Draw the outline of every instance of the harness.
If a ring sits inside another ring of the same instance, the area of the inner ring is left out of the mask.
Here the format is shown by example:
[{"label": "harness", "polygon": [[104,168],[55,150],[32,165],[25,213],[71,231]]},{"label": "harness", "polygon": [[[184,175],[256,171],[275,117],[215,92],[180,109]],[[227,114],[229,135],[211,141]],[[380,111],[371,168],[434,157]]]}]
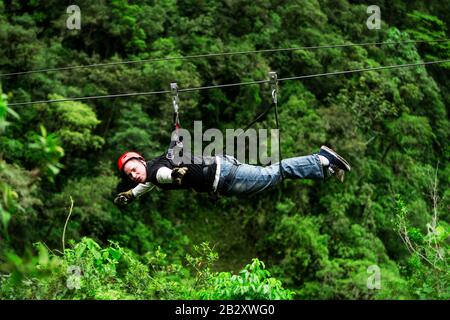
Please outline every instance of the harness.
[{"label": "harness", "polygon": [[282,168],[281,163],[282,159],[281,146],[281,131],[279,122],[278,107],[278,81],[276,72],[269,72],[269,82],[271,87],[272,103],[268,107],[246,126],[242,133],[238,135],[238,137],[246,131],[256,123],[263,117],[273,108],[274,108],[276,127],[279,131],[278,138],[278,150],[279,160],[280,174],[283,181],[285,177]]},{"label": "harness", "polygon": [[172,161],[174,161],[176,153],[182,157],[183,149],[182,137],[179,136],[179,129],[181,128],[179,120],[179,103],[178,88],[177,83],[171,83],[170,85],[172,97],[172,102],[174,111],[173,120],[174,130],[171,136],[171,141],[168,150],[166,154],[166,158]]}]

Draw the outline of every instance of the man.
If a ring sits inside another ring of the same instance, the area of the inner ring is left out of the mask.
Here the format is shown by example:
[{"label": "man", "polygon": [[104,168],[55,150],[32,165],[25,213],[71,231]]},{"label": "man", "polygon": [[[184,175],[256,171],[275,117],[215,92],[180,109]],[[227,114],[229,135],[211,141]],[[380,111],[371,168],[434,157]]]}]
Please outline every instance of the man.
[{"label": "man", "polygon": [[326,146],[322,146],[318,154],[284,159],[279,163],[264,167],[244,164],[240,163],[233,157],[226,155],[211,157],[199,157],[184,155],[181,160],[176,162],[172,160],[165,154],[148,162],[139,154],[135,152],[126,152],[118,158],[118,168],[122,175],[132,180],[138,186],[125,192],[119,193],[115,200],[116,204],[127,204],[153,188],[152,184],[165,190],[180,189],[192,189],[198,192],[208,192],[226,196],[237,195],[247,195],[259,193],[274,186],[284,178],[293,179],[324,179],[326,170],[343,182],[344,173],[351,170],[349,163],[334,151]]}]

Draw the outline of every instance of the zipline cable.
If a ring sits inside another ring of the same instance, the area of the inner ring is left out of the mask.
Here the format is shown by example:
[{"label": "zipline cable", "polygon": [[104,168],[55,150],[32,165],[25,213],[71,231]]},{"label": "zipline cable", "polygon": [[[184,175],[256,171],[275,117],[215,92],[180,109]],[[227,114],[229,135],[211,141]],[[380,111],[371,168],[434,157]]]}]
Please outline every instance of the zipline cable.
[{"label": "zipline cable", "polygon": [[[430,65],[450,62],[449,58],[444,60],[440,60],[416,63],[393,65],[359,69],[339,71],[291,77],[281,78],[277,81],[284,81],[306,79],[318,77],[330,76],[364,72],[399,68],[414,67]],[[95,99],[103,99],[123,97],[143,96],[147,95],[166,94],[172,92],[169,90],[163,90],[161,91],[139,92],[107,95],[91,96],[69,98],[37,101],[12,103],[9,103],[8,106],[13,106],[30,105],[42,103],[53,103],[69,101],[79,101]],[[257,81],[254,81],[217,85],[179,89],[178,92],[188,92],[212,89],[239,86],[245,86],[249,85],[269,83],[271,80],[261,80]]]},{"label": "zipline cable", "polygon": [[288,51],[310,50],[348,47],[361,46],[386,45],[405,44],[433,43],[438,42],[448,42],[450,39],[440,39],[436,40],[411,40],[395,42],[373,42],[350,44],[339,44],[315,46],[268,49],[254,50],[230,52],[213,53],[192,55],[177,57],[168,57],[139,60],[133,60],[105,63],[101,63],[53,68],[41,69],[15,72],[0,74],[0,77],[16,76],[50,72],[63,71],[86,68],[91,68],[111,66],[126,64],[139,64],[152,63],[162,61],[185,60],[203,58],[238,55],[262,53],[268,53]]},{"label": "zipline cable", "polygon": [[95,99],[105,99],[121,97],[126,97],[141,96],[150,95],[163,94],[170,93],[170,91],[168,90],[165,90],[161,91],[142,92],[130,93],[117,94],[107,95],[89,96],[83,97],[79,97],[59,99],[47,100],[27,102],[12,103],[8,103],[8,106],[15,106],[31,104],[48,103],[52,103],[72,101],[94,100]]},{"label": "zipline cable", "polygon": [[278,131],[278,146],[279,166],[280,174],[282,181],[285,177],[282,168],[282,161],[281,140],[281,131],[279,122],[278,105],[278,82],[277,73],[275,72],[269,72],[269,79],[271,87],[273,103],[274,107],[275,114],[276,128]]},{"label": "zipline cable", "polygon": [[450,62],[450,59],[443,60],[431,61],[419,63],[415,63],[396,65],[384,66],[369,68],[357,69],[324,73],[309,75],[289,77],[278,79],[278,81],[286,81],[291,80],[306,79],[310,78],[337,75],[365,72],[368,71],[373,71],[389,69],[401,68],[421,66],[431,65],[434,64]]}]

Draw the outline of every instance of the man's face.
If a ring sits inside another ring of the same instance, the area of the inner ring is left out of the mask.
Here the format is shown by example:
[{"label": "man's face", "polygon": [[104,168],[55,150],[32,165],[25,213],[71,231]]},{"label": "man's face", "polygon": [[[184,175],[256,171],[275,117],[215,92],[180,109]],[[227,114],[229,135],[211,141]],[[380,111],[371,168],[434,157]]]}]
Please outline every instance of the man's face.
[{"label": "man's face", "polygon": [[145,183],[147,177],[146,166],[145,162],[143,160],[135,159],[130,159],[125,165],[123,170],[127,177],[137,183]]}]

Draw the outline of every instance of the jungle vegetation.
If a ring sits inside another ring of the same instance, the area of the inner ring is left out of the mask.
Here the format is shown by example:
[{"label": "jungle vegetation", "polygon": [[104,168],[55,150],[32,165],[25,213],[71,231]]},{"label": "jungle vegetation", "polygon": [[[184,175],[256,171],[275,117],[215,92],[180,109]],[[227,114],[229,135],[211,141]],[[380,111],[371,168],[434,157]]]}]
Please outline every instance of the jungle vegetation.
[{"label": "jungle vegetation", "polygon": [[[348,158],[353,168],[342,185],[338,180],[312,181],[287,180],[270,192],[246,198],[224,198],[214,201],[208,195],[184,191],[162,191],[156,189],[124,208],[112,203],[115,195],[124,188],[116,168],[116,158],[126,150],[139,150],[147,159],[162,154],[168,146],[172,129],[172,107],[169,94],[14,106],[18,102],[134,92],[168,90],[171,81],[183,88],[266,79],[269,71],[277,71],[280,77],[286,77],[450,58],[450,42],[410,43],[253,54],[111,66],[0,77],[0,299],[450,299],[449,252],[450,236],[450,71],[450,63],[281,82],[278,89],[283,157],[316,153],[324,143]],[[68,1],[2,0],[0,4],[0,73],[197,54],[351,43],[448,39],[450,12],[447,1],[378,0],[382,20],[380,29],[367,28],[367,2],[356,0],[244,0],[77,1],[81,14],[81,30],[71,30],[66,27]],[[266,84],[190,92],[180,95],[181,124],[191,131],[194,121],[202,121],[204,128],[243,128],[272,101]],[[274,117],[271,112],[255,128],[274,127]],[[375,288],[368,286],[374,274],[371,270],[379,271],[380,283]]]}]

